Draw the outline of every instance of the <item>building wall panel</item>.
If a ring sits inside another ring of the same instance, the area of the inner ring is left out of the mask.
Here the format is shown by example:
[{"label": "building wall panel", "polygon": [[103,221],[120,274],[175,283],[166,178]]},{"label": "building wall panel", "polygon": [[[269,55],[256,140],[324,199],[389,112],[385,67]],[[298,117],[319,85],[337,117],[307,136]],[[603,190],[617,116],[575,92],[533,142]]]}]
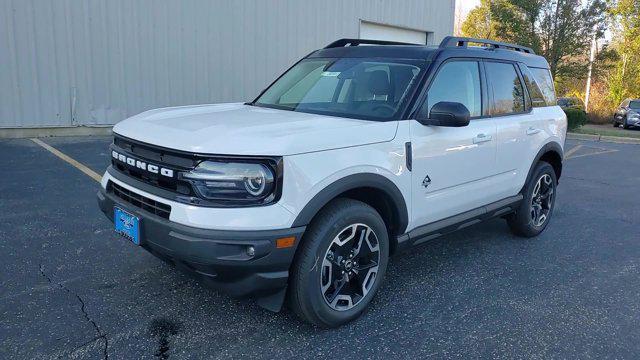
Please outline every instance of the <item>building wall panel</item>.
[{"label": "building wall panel", "polygon": [[430,41],[435,43],[453,31],[454,0],[332,0],[322,1],[300,0],[187,0],[183,1],[161,0],[0,0],[0,128],[90,125],[109,125],[150,108],[193,104],[251,100],[280,73],[304,55],[338,38],[359,37],[360,20],[430,32]]}]

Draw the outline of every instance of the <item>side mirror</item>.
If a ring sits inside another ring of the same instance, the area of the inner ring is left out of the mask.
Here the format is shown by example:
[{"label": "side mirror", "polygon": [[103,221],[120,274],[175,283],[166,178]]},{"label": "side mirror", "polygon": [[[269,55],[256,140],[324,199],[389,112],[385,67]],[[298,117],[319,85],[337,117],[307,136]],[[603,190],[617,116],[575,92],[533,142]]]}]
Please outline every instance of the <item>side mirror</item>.
[{"label": "side mirror", "polygon": [[417,121],[424,125],[451,127],[463,127],[468,125],[470,120],[470,113],[466,106],[457,102],[437,102],[430,110],[427,118],[423,118],[423,116],[418,116]]}]

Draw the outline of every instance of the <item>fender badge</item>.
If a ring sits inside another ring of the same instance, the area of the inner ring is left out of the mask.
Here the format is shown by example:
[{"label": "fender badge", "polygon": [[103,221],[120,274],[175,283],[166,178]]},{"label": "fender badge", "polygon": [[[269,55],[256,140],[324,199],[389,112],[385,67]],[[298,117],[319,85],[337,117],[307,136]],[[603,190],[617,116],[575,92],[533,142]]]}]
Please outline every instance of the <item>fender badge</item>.
[{"label": "fender badge", "polygon": [[431,180],[429,176],[427,175],[424,179],[422,183],[422,186],[426,188],[431,184]]}]

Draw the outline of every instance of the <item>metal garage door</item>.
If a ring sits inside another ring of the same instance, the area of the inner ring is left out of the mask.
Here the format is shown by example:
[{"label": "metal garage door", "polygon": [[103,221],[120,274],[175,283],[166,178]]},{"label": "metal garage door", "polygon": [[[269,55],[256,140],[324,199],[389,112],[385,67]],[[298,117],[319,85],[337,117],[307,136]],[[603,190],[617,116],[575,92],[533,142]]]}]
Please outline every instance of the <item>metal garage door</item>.
[{"label": "metal garage door", "polygon": [[360,24],[360,39],[371,39],[412,43],[421,44],[428,44],[429,36],[427,31],[415,30],[391,25],[374,23],[373,22],[361,21]]}]

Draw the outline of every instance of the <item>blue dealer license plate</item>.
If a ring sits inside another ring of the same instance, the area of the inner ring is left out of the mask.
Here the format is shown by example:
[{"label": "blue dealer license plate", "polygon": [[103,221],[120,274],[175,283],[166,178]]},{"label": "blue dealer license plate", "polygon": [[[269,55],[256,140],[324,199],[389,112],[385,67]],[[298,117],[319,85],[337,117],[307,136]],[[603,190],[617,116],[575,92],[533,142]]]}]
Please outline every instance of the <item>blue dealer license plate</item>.
[{"label": "blue dealer license plate", "polygon": [[115,231],[119,234],[128,239],[137,245],[140,245],[140,233],[139,226],[140,222],[139,218],[117,207],[114,207],[114,217]]}]

